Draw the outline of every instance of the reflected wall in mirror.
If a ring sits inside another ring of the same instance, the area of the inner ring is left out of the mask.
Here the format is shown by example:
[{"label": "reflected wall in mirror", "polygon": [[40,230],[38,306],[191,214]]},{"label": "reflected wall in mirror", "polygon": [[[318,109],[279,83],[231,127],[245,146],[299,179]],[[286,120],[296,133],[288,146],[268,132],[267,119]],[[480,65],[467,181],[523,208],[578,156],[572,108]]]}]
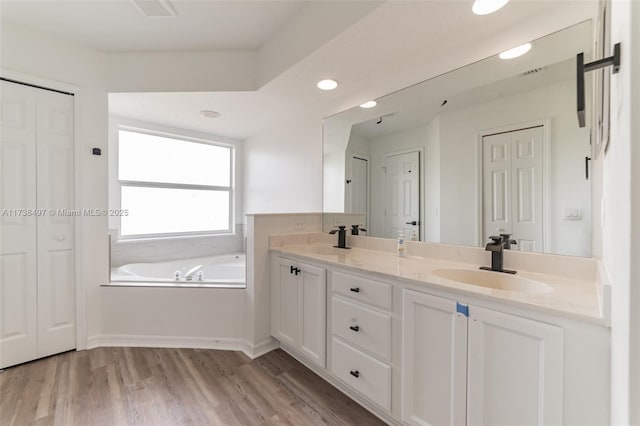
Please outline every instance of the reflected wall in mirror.
[{"label": "reflected wall in mirror", "polygon": [[[497,55],[461,68],[378,99],[376,107],[369,109],[357,107],[324,119],[323,209],[325,213],[325,230],[339,224],[352,225],[349,220],[357,217],[369,236],[395,238],[402,229],[407,237],[413,232],[423,241],[484,247],[490,235],[509,233],[518,242],[511,249],[580,256],[591,256],[591,186],[585,175],[585,158],[590,156],[590,126],[579,129],[576,116],[576,54],[582,52],[590,59],[593,39],[591,22],[587,21],[534,41],[529,52],[515,59],[502,59]],[[349,213],[342,221],[340,213]]]}]

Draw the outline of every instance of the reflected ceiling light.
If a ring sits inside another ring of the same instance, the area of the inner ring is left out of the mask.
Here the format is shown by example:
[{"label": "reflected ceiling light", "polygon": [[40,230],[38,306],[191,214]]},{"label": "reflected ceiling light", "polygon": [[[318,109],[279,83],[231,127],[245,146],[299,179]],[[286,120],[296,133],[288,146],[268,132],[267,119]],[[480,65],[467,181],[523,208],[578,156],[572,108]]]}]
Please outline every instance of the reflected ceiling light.
[{"label": "reflected ceiling light", "polygon": [[337,81],[330,79],[326,79],[322,80],[317,83],[317,87],[322,90],[331,90],[335,89],[338,85]]},{"label": "reflected ceiling light", "polygon": [[366,102],[360,105],[361,108],[372,108],[376,106],[377,104],[377,102],[373,100]]},{"label": "reflected ceiling light", "polygon": [[217,118],[221,116],[221,113],[211,110],[203,110],[201,111],[200,111],[203,116],[209,118],[213,119]]},{"label": "reflected ceiling light", "polygon": [[506,5],[510,0],[475,0],[474,5],[473,3],[472,9],[473,13],[477,15],[485,15],[490,14],[500,9]]},{"label": "reflected ceiling light", "polygon": [[527,53],[532,47],[532,43],[527,43],[513,48],[503,52],[498,55],[502,59],[512,59],[523,55]]}]

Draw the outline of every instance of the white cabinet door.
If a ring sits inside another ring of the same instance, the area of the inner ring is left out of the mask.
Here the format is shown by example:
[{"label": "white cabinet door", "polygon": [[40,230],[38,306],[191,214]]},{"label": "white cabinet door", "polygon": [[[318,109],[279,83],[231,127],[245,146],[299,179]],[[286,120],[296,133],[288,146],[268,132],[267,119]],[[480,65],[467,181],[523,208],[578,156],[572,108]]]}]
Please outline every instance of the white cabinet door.
[{"label": "white cabinet door", "polygon": [[563,352],[563,334],[561,328],[542,323],[473,306],[470,311],[468,338],[468,425],[554,425],[562,423],[562,406],[563,384],[562,372]]},{"label": "white cabinet door", "polygon": [[32,88],[2,81],[1,85],[0,146],[0,207],[5,214],[0,214],[0,368],[35,359],[37,351],[37,239],[36,216],[21,214],[14,209],[36,210],[36,150],[35,95]]},{"label": "white cabinet door", "polygon": [[272,257],[271,297],[271,334],[280,341],[298,350],[311,361],[324,368],[326,356],[326,273],[324,269],[276,256]]},{"label": "white cabinet door", "polygon": [[321,367],[325,367],[326,349],[326,272],[324,269],[301,263],[298,263],[297,267],[300,272],[298,276],[299,296],[299,348],[308,358]]},{"label": "white cabinet door", "polygon": [[405,290],[403,296],[403,364],[402,381],[403,385],[402,408],[402,420],[413,425],[460,425],[465,423],[466,405],[467,319],[464,314],[457,312],[458,305],[455,301],[412,291]]},{"label": "white cabinet door", "polygon": [[297,346],[298,338],[299,293],[297,276],[294,273],[294,267],[292,262],[287,259],[274,256],[272,264],[272,292],[271,296],[272,300],[272,335],[279,340],[295,347]]}]

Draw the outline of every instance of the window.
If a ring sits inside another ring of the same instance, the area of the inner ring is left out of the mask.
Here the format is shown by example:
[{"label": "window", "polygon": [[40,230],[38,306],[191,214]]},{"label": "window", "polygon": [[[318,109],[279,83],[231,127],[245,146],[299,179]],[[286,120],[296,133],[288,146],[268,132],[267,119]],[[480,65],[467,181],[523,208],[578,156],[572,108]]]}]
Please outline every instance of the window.
[{"label": "window", "polygon": [[164,236],[170,234],[203,234],[231,232],[232,192],[231,179],[233,155],[231,147],[171,136],[146,133],[132,130],[118,129],[118,178],[120,186],[120,208],[128,214],[120,216],[120,236],[128,237]]}]

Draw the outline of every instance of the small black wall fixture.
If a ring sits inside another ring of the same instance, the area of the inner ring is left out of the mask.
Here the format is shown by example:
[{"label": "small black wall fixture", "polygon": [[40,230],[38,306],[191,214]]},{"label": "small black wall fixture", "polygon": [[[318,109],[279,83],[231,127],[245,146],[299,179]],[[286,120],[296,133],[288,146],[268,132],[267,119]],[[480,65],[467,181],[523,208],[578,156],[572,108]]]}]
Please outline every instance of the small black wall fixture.
[{"label": "small black wall fixture", "polygon": [[620,43],[616,43],[614,46],[614,52],[613,56],[599,60],[584,65],[584,53],[579,53],[577,56],[577,112],[579,127],[585,127],[585,84],[584,73],[610,66],[614,66],[612,71],[614,74],[619,71],[621,50]]}]

